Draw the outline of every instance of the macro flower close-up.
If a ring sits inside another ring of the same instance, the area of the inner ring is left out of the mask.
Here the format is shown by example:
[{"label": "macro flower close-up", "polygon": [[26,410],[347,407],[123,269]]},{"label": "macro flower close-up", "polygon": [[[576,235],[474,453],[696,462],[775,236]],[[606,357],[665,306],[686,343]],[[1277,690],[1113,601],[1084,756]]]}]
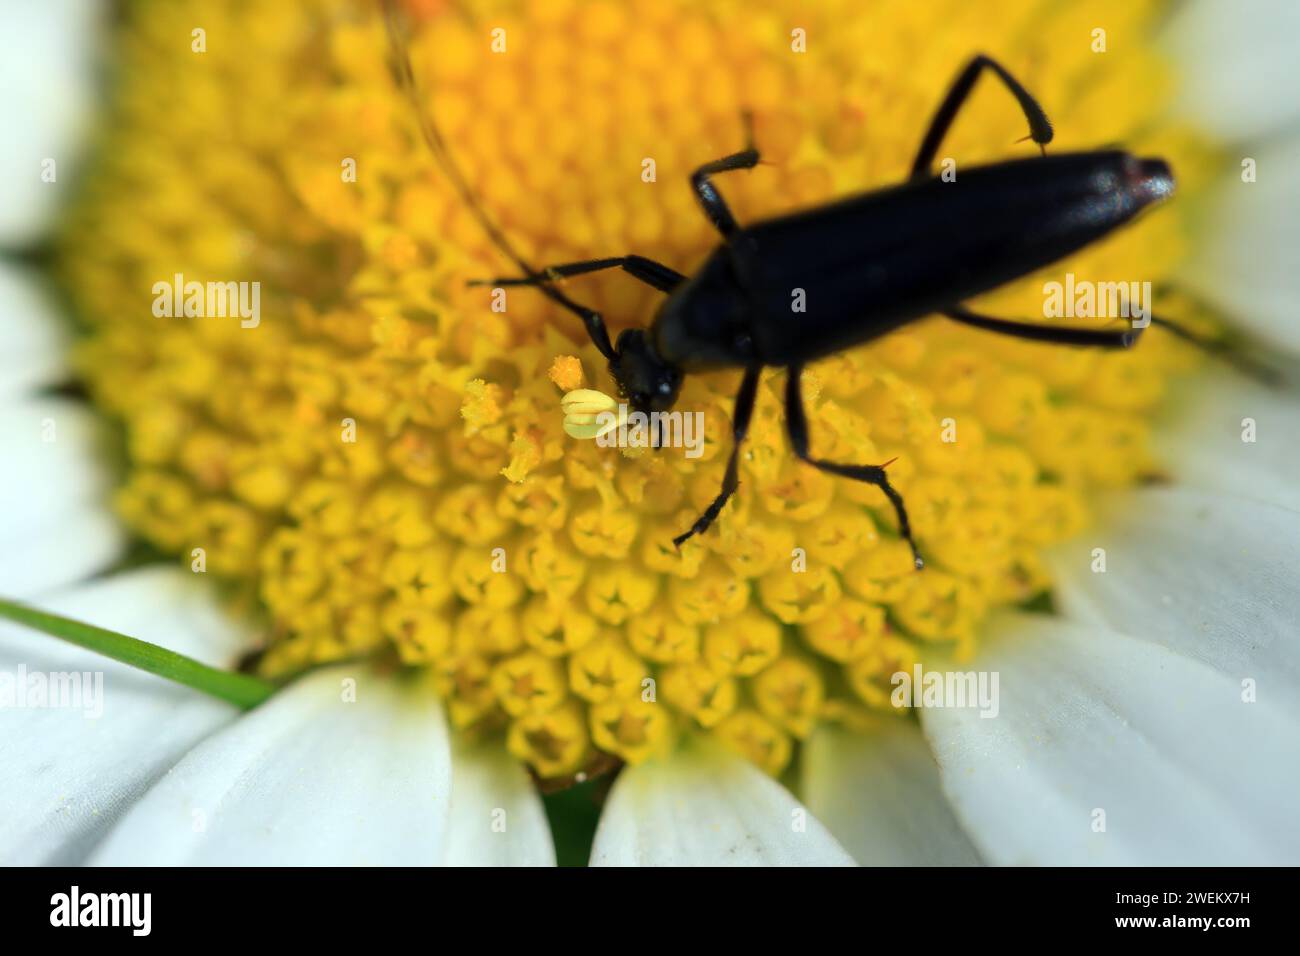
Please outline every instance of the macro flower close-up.
[{"label": "macro flower close-up", "polygon": [[1297,9],[1288,2],[789,0],[206,0],[60,0],[1,12],[5,201],[0,206],[0,859],[9,866],[371,865],[1254,866],[1300,864],[1292,797],[1300,783],[1300,383]]}]

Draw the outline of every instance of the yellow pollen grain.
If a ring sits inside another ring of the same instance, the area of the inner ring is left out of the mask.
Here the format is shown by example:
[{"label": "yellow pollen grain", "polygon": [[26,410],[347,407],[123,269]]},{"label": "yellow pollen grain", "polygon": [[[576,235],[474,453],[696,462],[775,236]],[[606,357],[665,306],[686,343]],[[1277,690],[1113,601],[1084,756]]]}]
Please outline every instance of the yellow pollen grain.
[{"label": "yellow pollen grain", "polygon": [[[819,721],[866,729],[889,704],[890,676],[934,644],[970,653],[989,609],[1030,600],[1050,587],[1041,549],[1087,526],[1090,491],[1133,482],[1152,470],[1147,425],[1171,375],[1191,360],[1156,329],[1129,355],[1104,355],[999,338],[934,318],[810,366],[804,381],[814,454],[837,460],[882,464],[908,502],[928,568],[917,574],[882,493],[795,462],[783,431],[784,372],[767,370],[741,463],[741,489],[710,532],[678,549],[670,543],[717,493],[726,461],[737,372],[690,375],[678,407],[705,415],[703,454],[601,447],[580,407],[566,427],[563,399],[617,390],[579,323],[531,288],[508,287],[502,313],[491,290],[466,281],[512,273],[428,155],[410,105],[393,85],[378,5],[351,0],[227,4],[180,0],[125,17],[115,26],[121,58],[99,157],[60,242],[62,276],[87,327],[75,356],[97,404],[124,426],[126,470],[115,504],[134,532],[188,565],[193,548],[205,548],[208,572],[257,596],[266,616],[264,672],[282,677],[329,660],[380,654],[432,672],[454,726],[497,738],[542,777],[568,777],[608,755],[634,763],[667,751],[681,733],[710,734],[776,775]],[[1053,152],[1121,142],[1141,154],[1166,156],[1185,183],[1195,182],[1204,147],[1161,120],[1172,77],[1150,41],[1159,0],[1090,3],[1086,23],[1064,5],[1002,0],[995,18],[960,0],[769,0],[450,3],[408,0],[412,61],[430,108],[486,209],[537,266],[634,252],[688,273],[718,240],[686,185],[692,169],[743,146],[742,110],[751,110],[764,165],[715,180],[742,223],[903,180],[928,120],[959,68],[978,50],[993,53],[1042,100],[1057,130]],[[1023,319],[1041,315],[1046,279],[1163,280],[1184,252],[1187,202],[1175,201],[1060,266],[973,303],[981,311]],[[1033,155],[1022,116],[1004,89],[983,78],[941,150],[959,166]],[[259,280],[262,317],[254,329],[233,318],[155,318],[147,292],[179,271],[193,282]],[[650,323],[661,296],[617,270],[562,280],[566,294],[604,312],[613,332]],[[211,39],[201,57],[180,41],[200,21]],[[1107,28],[1109,52],[1092,52],[1090,27]],[[493,52],[490,28],[505,26],[506,52]]]},{"label": "yellow pollen grain", "polygon": [[548,378],[563,391],[568,392],[579,388],[583,380],[583,372],[580,359],[571,355],[562,355],[555,358],[548,372]]}]

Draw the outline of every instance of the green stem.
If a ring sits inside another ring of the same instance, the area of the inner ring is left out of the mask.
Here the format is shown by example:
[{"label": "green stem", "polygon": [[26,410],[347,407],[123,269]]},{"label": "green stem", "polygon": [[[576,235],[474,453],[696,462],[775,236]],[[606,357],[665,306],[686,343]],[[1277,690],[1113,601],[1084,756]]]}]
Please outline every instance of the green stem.
[{"label": "green stem", "polygon": [[200,691],[244,709],[250,709],[270,697],[277,688],[255,677],[211,667],[193,659],[139,639],[6,600],[0,598],[0,618],[6,618],[139,669]]}]

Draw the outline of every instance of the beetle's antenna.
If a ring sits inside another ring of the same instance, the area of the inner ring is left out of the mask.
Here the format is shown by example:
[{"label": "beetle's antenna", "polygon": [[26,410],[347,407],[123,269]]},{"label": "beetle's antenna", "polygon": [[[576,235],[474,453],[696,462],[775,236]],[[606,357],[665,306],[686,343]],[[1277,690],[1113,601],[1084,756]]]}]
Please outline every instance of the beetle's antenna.
[{"label": "beetle's antenna", "polygon": [[471,210],[490,239],[531,279],[539,275],[517,252],[502,231],[491,219],[478,201],[458,165],[452,157],[439,128],[421,98],[395,0],[383,0],[385,19],[397,79],[404,93],[414,106],[421,133],[439,166],[449,179],[462,200]]},{"label": "beetle's antenna", "polygon": [[[425,107],[413,69],[396,0],[382,0],[394,69],[398,83],[414,108],[421,134],[438,165],[492,242],[548,297],[583,320],[590,330],[592,311],[572,301],[553,284],[548,276],[532,267],[515,248],[479,202],[459,166],[455,161],[431,112]],[[599,332],[591,332],[597,348],[609,359],[616,355],[602,324]]]}]

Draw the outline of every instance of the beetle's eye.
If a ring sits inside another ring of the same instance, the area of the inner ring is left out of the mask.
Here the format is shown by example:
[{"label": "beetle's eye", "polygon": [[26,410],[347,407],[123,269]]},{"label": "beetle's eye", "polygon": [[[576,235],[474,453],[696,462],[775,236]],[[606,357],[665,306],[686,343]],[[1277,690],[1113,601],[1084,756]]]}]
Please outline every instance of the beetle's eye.
[{"label": "beetle's eye", "polygon": [[665,395],[671,394],[672,386],[670,382],[664,381],[659,384],[658,389],[659,393]]}]

